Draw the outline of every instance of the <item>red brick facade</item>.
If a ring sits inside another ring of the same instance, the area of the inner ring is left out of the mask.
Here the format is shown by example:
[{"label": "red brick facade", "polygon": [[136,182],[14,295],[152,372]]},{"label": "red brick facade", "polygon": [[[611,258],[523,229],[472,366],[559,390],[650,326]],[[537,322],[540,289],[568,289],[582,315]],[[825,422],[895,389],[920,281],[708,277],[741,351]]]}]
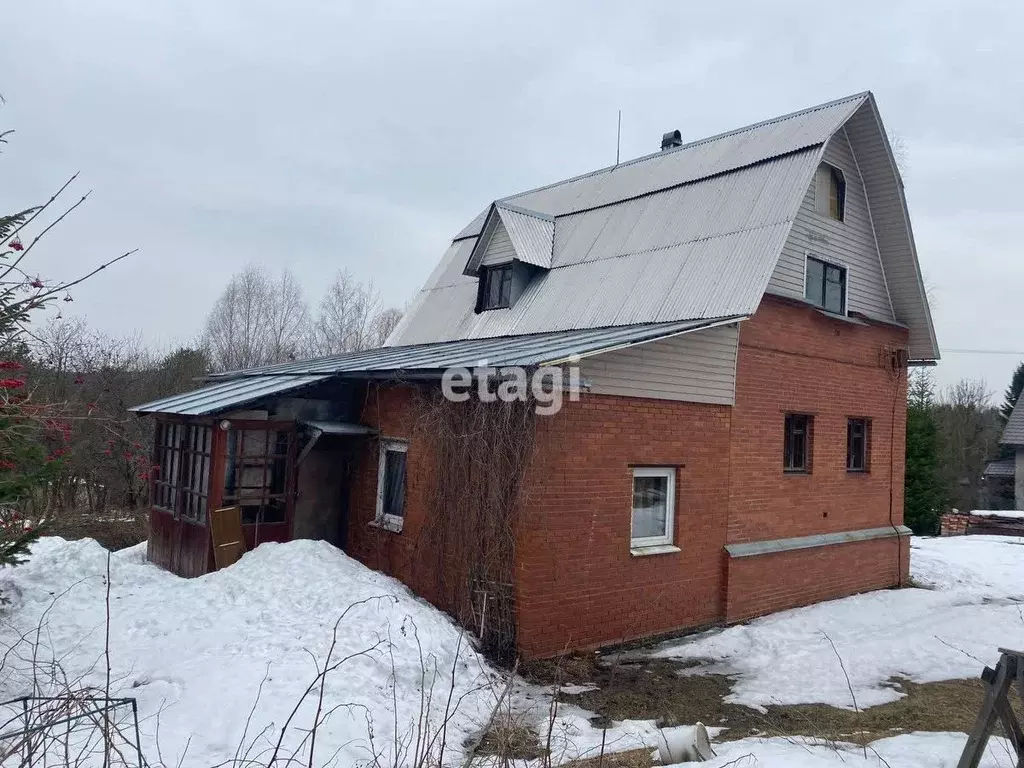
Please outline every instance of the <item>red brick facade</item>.
[{"label": "red brick facade", "polygon": [[[896,526],[902,523],[906,375],[890,370],[888,350],[907,346],[905,330],[831,318],[805,306],[766,297],[756,316],[740,325],[735,407],[585,394],[579,402],[567,402],[556,416],[539,418],[536,454],[528,475],[517,545],[516,589],[520,648],[528,656],[552,655],[569,648],[593,647],[714,623],[736,621],[777,610],[904,582],[909,566],[908,540],[891,537],[730,559],[726,545]],[[424,518],[431,463],[429,435],[417,434],[412,387],[370,387],[361,422],[379,427],[382,435],[410,439],[405,527],[400,535],[372,528],[377,480],[377,443],[368,448],[353,485],[347,551],[371,566],[393,573],[430,600],[432,583],[416,565],[416,539]],[[676,466],[675,553],[644,556],[630,554],[632,465]],[[811,472],[794,476],[782,472],[783,426],[786,412],[813,415]],[[870,419],[869,472],[846,472],[847,418]]]}]

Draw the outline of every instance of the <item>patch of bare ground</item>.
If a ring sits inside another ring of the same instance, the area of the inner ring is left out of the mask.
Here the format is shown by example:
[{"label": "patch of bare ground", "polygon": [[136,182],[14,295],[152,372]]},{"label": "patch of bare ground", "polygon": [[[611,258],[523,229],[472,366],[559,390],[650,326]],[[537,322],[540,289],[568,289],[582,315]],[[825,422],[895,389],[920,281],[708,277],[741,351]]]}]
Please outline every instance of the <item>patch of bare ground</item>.
[{"label": "patch of bare ground", "polygon": [[[636,657],[615,664],[593,654],[523,665],[520,671],[532,681],[543,685],[594,684],[598,689],[576,694],[559,693],[561,699],[596,713],[594,727],[626,719],[650,719],[665,727],[702,722],[706,725],[727,728],[716,740],[734,740],[752,735],[817,737],[821,739],[861,743],[910,731],[970,731],[981,705],[985,689],[980,679],[958,680],[919,684],[901,678],[888,681],[905,695],[898,700],[857,712],[821,704],[768,706],[766,713],[722,701],[732,690],[733,681],[725,675],[680,674],[688,665],[666,660]],[[1014,706],[1024,716],[1024,707],[1015,699]]]}]

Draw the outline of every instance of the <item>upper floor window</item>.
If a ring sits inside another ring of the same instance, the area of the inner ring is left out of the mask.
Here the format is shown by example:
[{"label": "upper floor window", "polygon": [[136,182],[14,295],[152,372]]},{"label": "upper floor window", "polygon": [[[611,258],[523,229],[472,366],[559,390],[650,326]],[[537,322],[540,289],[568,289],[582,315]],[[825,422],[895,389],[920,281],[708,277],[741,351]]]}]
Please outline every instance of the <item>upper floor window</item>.
[{"label": "upper floor window", "polygon": [[815,178],[815,207],[818,213],[839,221],[843,221],[845,217],[846,184],[842,171],[837,168],[826,163],[822,163],[818,168]]},{"label": "upper floor window", "polygon": [[486,310],[510,307],[513,269],[511,264],[482,268],[481,278],[481,297],[480,306],[481,310]]},{"label": "upper floor window", "polygon": [[786,414],[784,422],[784,454],[783,468],[785,472],[798,473],[805,473],[810,472],[811,462],[811,443],[813,423],[813,417],[805,414]]},{"label": "upper floor window", "polygon": [[806,260],[805,297],[808,301],[830,312],[838,314],[845,314],[846,302],[846,282],[847,274],[845,268],[827,263],[818,259],[808,256]]},{"label": "upper floor window", "polygon": [[870,420],[862,418],[849,418],[848,423],[847,448],[847,472],[867,472],[869,468],[869,448]]}]

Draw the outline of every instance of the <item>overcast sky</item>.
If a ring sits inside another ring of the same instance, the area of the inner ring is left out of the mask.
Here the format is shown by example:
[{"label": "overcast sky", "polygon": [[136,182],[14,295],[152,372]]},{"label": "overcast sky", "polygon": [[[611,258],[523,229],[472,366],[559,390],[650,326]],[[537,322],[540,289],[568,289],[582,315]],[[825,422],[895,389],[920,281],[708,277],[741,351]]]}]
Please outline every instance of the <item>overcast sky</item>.
[{"label": "overcast sky", "polygon": [[[968,376],[982,377],[1000,394],[1024,352],[1024,211],[1020,191],[1024,170],[1024,59],[1018,39],[1024,24],[1024,2],[745,3],[617,2],[265,2],[261,0],[36,0],[6,7],[0,59],[1,126],[17,129],[0,162],[0,211],[44,200],[74,170],[93,195],[54,235],[33,265],[47,278],[66,278],[134,246],[140,253],[78,289],[72,309],[111,334],[139,331],[161,346],[194,338],[228,277],[250,261],[293,268],[313,300],[337,268],[347,267],[363,281],[373,280],[388,302],[401,305],[415,293],[457,230],[496,198],[614,162],[616,111],[622,109],[622,158],[654,152],[663,132],[678,127],[687,141],[870,88],[875,92],[885,125],[905,143],[907,196],[944,359],[936,372],[943,384]],[[955,349],[1020,350],[1020,355],[962,354]]]}]

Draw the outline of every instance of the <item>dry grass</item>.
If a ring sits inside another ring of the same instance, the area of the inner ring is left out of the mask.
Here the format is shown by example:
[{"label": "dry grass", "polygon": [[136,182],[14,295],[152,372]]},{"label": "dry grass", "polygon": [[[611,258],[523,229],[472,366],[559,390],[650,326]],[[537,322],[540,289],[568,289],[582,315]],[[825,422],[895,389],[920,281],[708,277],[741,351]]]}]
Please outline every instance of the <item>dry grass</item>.
[{"label": "dry grass", "polygon": [[589,758],[562,764],[559,768],[652,768],[655,764],[652,758],[653,749],[640,749],[608,754],[602,757]]},{"label": "dry grass", "polygon": [[92,538],[109,550],[115,551],[129,547],[146,540],[148,536],[148,510],[140,510],[133,513],[133,519],[103,519],[88,513],[67,513],[47,522],[46,533],[50,535],[59,536],[69,540]]},{"label": "dry grass", "polygon": [[[684,666],[673,661],[644,658],[631,663],[605,664],[597,654],[570,657],[562,666],[556,661],[529,664],[525,672],[537,683],[550,684],[545,671],[558,669],[563,683],[592,683],[600,689],[576,695],[561,694],[562,699],[596,713],[593,723],[597,727],[626,719],[649,719],[664,727],[696,723],[727,728],[717,739],[733,740],[752,735],[785,736],[811,736],[830,740],[862,743],[906,731],[970,731],[984,698],[984,684],[978,679],[919,684],[898,678],[889,682],[905,695],[896,701],[857,712],[825,705],[769,706],[766,713],[722,701],[732,690],[732,679],[721,675],[679,675]],[[1014,707],[1024,716],[1024,706],[1015,696]]]},{"label": "dry grass", "polygon": [[511,759],[521,759],[528,760],[537,759],[543,756],[545,752],[539,741],[537,734],[533,729],[521,724],[500,723],[493,725],[487,732],[476,750],[476,754],[485,756],[498,755]]}]

